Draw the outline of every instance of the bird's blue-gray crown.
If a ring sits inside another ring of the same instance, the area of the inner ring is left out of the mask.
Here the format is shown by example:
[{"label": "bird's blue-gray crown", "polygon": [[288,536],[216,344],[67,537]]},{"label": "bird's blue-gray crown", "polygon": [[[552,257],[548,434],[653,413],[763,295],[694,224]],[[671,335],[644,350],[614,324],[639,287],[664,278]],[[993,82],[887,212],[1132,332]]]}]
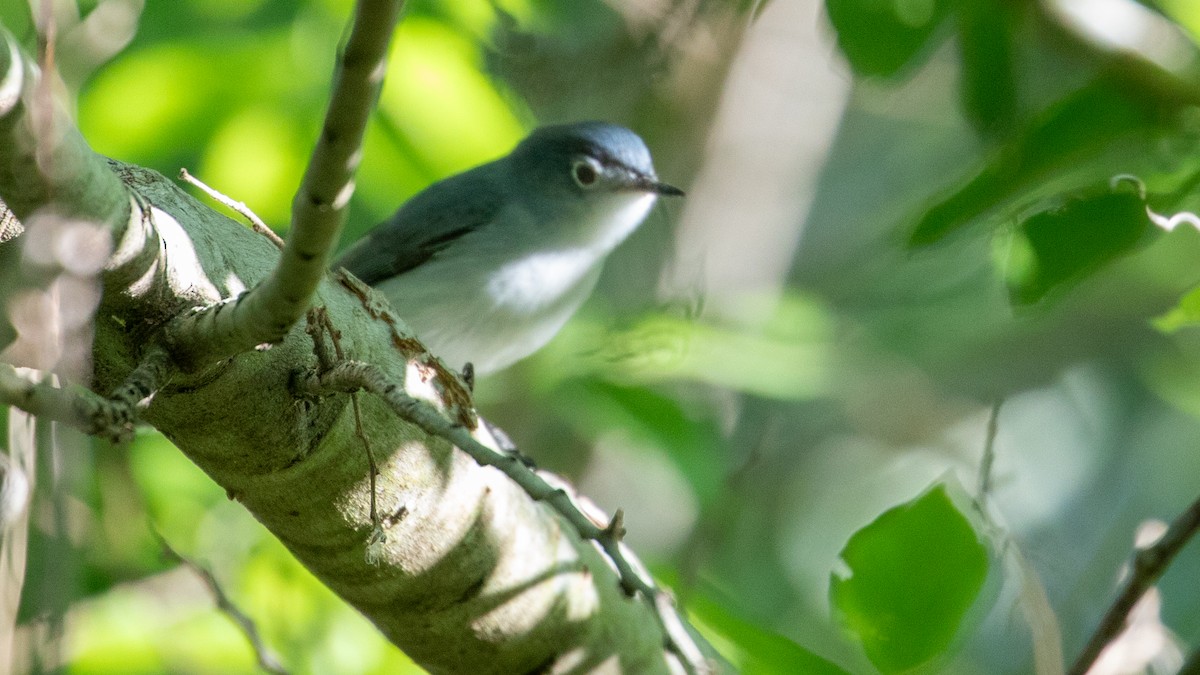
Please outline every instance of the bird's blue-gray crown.
[{"label": "bird's blue-gray crown", "polygon": [[682,190],[658,181],[649,150],[639,136],[625,127],[603,122],[591,121],[572,124],[545,126],[534,131],[515,148],[510,157],[515,166],[512,174],[535,182],[540,190],[555,189],[579,193],[594,191],[639,191],[670,195],[682,195]]}]

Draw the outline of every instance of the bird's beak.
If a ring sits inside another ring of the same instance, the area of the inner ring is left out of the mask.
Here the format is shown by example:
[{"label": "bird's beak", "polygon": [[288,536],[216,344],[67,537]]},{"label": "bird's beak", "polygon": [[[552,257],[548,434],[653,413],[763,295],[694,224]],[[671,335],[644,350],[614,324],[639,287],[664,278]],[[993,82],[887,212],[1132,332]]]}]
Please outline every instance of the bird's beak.
[{"label": "bird's beak", "polygon": [[685,191],[666,183],[658,181],[654,176],[638,175],[634,187],[639,190],[657,194],[663,196],[685,196]]},{"label": "bird's beak", "polygon": [[685,192],[679,188],[676,187],[669,184],[657,181],[651,181],[649,190],[663,196],[685,196]]}]

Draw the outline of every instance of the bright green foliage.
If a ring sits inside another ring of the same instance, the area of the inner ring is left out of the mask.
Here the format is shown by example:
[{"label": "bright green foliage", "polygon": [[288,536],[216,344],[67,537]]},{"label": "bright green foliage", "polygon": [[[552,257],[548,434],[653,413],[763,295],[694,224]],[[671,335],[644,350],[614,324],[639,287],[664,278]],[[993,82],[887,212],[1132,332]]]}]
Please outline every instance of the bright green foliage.
[{"label": "bright green foliage", "polygon": [[1139,92],[1131,92],[1119,81],[1101,79],[1066,96],[1009,140],[973,179],[926,211],[912,233],[912,243],[918,245],[933,243],[986,215],[1004,215],[1006,211],[1025,208],[1065,189],[1077,189],[1109,178],[1118,172],[1117,167],[1133,168],[1129,161],[1141,163],[1151,150],[1161,110]]},{"label": "bright green foliage", "polygon": [[831,577],[830,601],[841,624],[859,638],[872,663],[886,673],[906,671],[939,656],[949,647],[968,609],[974,604],[988,572],[989,562],[986,548],[968,520],[951,499],[944,485],[938,485],[914,500],[888,510],[852,536],[840,556],[847,569]]},{"label": "bright green foliage", "polygon": [[1036,214],[1022,223],[1020,229],[1021,242],[1014,246],[1027,246],[1028,250],[1021,250],[1022,265],[1013,264],[1010,279],[1010,292],[1015,302],[1025,304],[1038,301],[1057,286],[1095,270],[1120,255],[1128,253],[1152,231],[1143,201],[1131,192],[1104,193],[1071,201],[1059,209]]},{"label": "bright green foliage", "polygon": [[832,328],[829,312],[811,297],[791,293],[781,298],[741,298],[746,306],[768,305],[772,310],[764,324],[751,328],[705,323],[670,312],[650,313],[623,329],[588,322],[585,314],[567,327],[545,350],[550,366],[545,369],[543,386],[550,387],[573,377],[601,374],[623,382],[643,384],[667,381],[696,381],[771,398],[807,399],[827,389],[833,374],[828,342]]},{"label": "bright green foliage", "polygon": [[1158,319],[1154,324],[1163,331],[1173,331],[1185,327],[1200,324],[1200,287],[1183,296],[1178,305],[1169,312]]},{"label": "bright green foliage", "polygon": [[1194,40],[1200,41],[1200,6],[1189,0],[1158,0],[1153,4],[1179,24],[1179,26],[1190,33]]},{"label": "bright green foliage", "polygon": [[948,0],[826,0],[826,7],[829,17],[837,32],[839,46],[857,73],[871,76],[893,76],[906,66],[911,65],[918,55],[928,47],[930,36],[945,16]]},{"label": "bright green foliage", "polygon": [[991,136],[1000,136],[1008,132],[1014,123],[1017,112],[1017,85],[1014,71],[1012,14],[1004,0],[976,0],[962,3],[958,14],[958,39],[962,62],[962,91],[963,109],[975,127]]}]

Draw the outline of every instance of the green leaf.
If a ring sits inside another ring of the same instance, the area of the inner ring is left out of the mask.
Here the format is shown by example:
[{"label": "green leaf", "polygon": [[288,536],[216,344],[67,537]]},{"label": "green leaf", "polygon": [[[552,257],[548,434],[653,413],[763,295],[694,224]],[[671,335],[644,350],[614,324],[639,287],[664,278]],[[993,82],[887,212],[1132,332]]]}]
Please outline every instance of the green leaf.
[{"label": "green leaf", "polygon": [[859,638],[871,662],[885,673],[904,671],[929,661],[948,650],[967,612],[979,596],[989,568],[988,551],[966,516],[956,507],[944,483],[940,483],[912,501],[890,509],[853,535],[840,555],[847,570],[831,575],[831,604],[841,625]]},{"label": "green leaf", "polygon": [[962,228],[974,219],[1012,200],[1020,199],[1025,207],[1049,195],[1095,183],[1127,169],[1130,156],[1150,153],[1153,134],[1171,106],[1110,78],[1102,78],[1062,100],[999,152],[976,176],[955,192],[929,208],[913,230],[910,243],[915,246],[931,244]]},{"label": "green leaf", "polygon": [[889,77],[897,74],[904,67],[915,62],[918,55],[926,46],[932,33],[946,15],[946,0],[826,0],[826,9],[830,20],[837,33],[838,45],[858,75]]},{"label": "green leaf", "polygon": [[1183,328],[1200,324],[1200,287],[1191,290],[1182,297],[1178,305],[1154,321],[1155,328],[1167,333],[1173,332]]},{"label": "green leaf", "polygon": [[1010,261],[1009,288],[1011,300],[1018,304],[1030,304],[1038,301],[1055,288],[1095,271],[1120,256],[1133,250],[1153,228],[1148,218],[1142,200],[1136,194],[1125,193],[1107,193],[1075,199],[1060,208],[1039,213],[1021,223],[1018,235],[1024,239],[1016,241]]},{"label": "green leaf", "polygon": [[1017,107],[1017,88],[1012,57],[1012,22],[1005,4],[994,0],[976,0],[962,3],[958,12],[959,46],[963,69],[961,89],[964,111],[978,132],[989,136],[1002,135],[1010,130],[1015,120]]}]

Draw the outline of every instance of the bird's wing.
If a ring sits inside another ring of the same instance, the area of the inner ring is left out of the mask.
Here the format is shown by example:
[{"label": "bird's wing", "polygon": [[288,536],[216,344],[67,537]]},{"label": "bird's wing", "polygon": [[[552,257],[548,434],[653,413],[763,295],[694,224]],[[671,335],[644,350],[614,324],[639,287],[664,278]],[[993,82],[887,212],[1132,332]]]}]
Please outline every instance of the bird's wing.
[{"label": "bird's wing", "polygon": [[469,176],[479,169],[446,180],[419,194],[403,206],[387,221],[378,225],[337,260],[333,267],[344,267],[365,282],[372,285],[411,270],[425,262],[460,237],[491,221],[502,205],[502,200],[490,180],[481,180],[481,176]]}]

